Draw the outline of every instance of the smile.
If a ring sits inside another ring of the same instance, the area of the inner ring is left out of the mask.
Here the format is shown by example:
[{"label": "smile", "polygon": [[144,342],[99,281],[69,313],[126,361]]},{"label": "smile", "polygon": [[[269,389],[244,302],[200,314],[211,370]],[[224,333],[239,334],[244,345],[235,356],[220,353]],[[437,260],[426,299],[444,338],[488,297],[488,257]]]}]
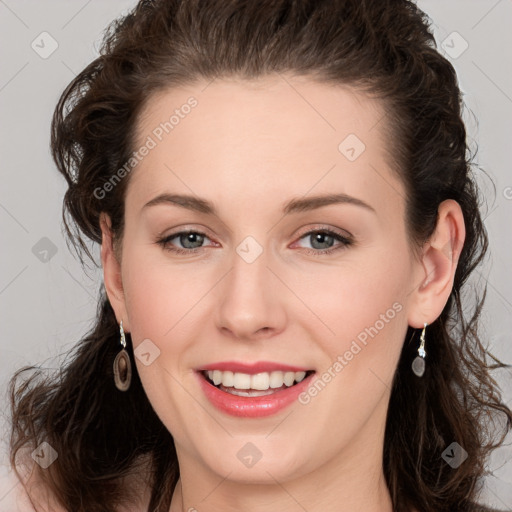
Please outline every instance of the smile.
[{"label": "smile", "polygon": [[259,364],[250,366],[239,364],[222,363],[201,369],[196,372],[202,390],[212,405],[221,412],[240,417],[260,417],[275,414],[285,408],[296,400],[301,392],[309,386],[313,375],[315,371],[282,366],[282,369],[267,368],[269,371],[261,371],[264,366],[278,367],[276,364]]}]

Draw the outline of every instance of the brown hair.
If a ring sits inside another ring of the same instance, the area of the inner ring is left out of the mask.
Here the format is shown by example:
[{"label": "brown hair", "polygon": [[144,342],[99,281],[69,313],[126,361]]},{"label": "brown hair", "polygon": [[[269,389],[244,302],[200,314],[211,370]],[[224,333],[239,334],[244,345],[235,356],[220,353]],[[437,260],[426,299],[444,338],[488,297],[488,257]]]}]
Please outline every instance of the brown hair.
[{"label": "brown hair", "polygon": [[[335,85],[348,85],[380,99],[387,110],[385,124],[391,140],[400,140],[399,151],[394,155],[396,168],[407,189],[406,220],[412,244],[417,247],[431,235],[436,225],[438,205],[445,199],[456,199],[463,211],[466,235],[450,298],[440,317],[429,327],[427,368],[421,380],[410,371],[417,347],[417,331],[409,327],[391,392],[384,444],[384,472],[396,512],[415,507],[419,512],[468,511],[477,497],[489,451],[501,444],[512,423],[512,412],[501,400],[500,390],[488,371],[494,367],[508,367],[490,355],[479,336],[478,323],[485,292],[469,315],[463,310],[461,291],[470,274],[486,254],[488,240],[479,209],[480,201],[472,173],[478,171],[469,152],[461,114],[462,102],[454,67],[436,51],[427,16],[412,2],[404,0],[142,0],[127,16],[110,24],[99,57],[86,67],[64,90],[53,116],[51,146],[56,165],[69,184],[64,200],[63,217],[67,233],[83,264],[85,255],[94,261],[86,240],[101,243],[100,212],[106,212],[112,220],[113,239],[120,241],[123,231],[124,197],[129,175],[100,200],[93,191],[107,183],[133,153],[137,119],[148,98],[160,90],[182,84],[228,76],[252,79],[275,73],[290,72]],[[112,363],[119,348],[118,326],[111,306],[102,288],[96,324],[73,351],[58,375],[43,377],[41,370],[20,384],[16,384],[25,367],[13,376],[10,386],[12,409],[11,463],[20,449],[47,441],[58,453],[58,459],[39,477],[62,505],[73,512],[108,512],[133,498],[123,480],[144,466],[151,492],[149,511],[167,511],[180,472],[172,437],[151,407],[135,370],[129,393],[120,393],[114,386]],[[440,455],[454,441],[467,450],[469,458],[455,470]],[[499,412],[505,420],[502,437],[496,442],[489,426]],[[127,335],[128,348],[134,369],[132,341]]]}]

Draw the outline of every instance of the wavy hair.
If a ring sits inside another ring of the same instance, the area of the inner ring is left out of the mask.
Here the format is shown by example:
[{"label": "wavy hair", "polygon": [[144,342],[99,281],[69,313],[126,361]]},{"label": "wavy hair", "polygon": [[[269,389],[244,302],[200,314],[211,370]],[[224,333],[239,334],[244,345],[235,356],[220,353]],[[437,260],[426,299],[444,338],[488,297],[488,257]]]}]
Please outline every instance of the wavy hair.
[{"label": "wavy hair", "polygon": [[[92,256],[88,243],[101,243],[100,213],[110,215],[114,240],[119,243],[123,236],[124,198],[129,175],[100,200],[93,191],[107,183],[130,157],[135,148],[137,120],[148,99],[157,92],[183,84],[229,76],[251,79],[287,71],[329,84],[352,87],[380,100],[386,112],[380,127],[399,150],[389,156],[406,189],[406,225],[412,246],[417,248],[434,232],[439,204],[447,198],[459,202],[463,212],[466,236],[449,299],[440,317],[429,328],[429,353],[425,376],[418,380],[409,368],[415,355],[417,331],[409,327],[393,383],[386,423],[383,464],[395,511],[450,512],[473,510],[485,471],[485,462],[491,451],[502,444],[512,425],[512,411],[503,403],[499,388],[489,370],[508,367],[489,353],[480,336],[479,317],[485,297],[485,289],[469,313],[461,298],[469,276],[486,255],[488,240],[480,211],[481,199],[473,173],[478,171],[468,146],[462,115],[463,104],[454,67],[437,51],[428,17],[410,0],[141,0],[132,11],[109,25],[99,55],[64,90],[53,115],[51,145],[53,159],[68,185],[63,204],[63,219],[68,239],[82,263]],[[135,370],[129,392],[121,394],[114,385],[112,364],[118,349],[118,324],[102,287],[94,326],[68,355],[68,359],[54,376],[40,370],[28,377],[26,367],[16,371],[9,384],[12,416],[10,455],[13,467],[19,450],[47,441],[58,453],[58,459],[45,471],[35,466],[40,480],[62,506],[73,512],[111,512],[137,498],[126,483],[130,476],[143,472],[150,495],[149,511],[167,512],[180,471],[172,436],[151,407]],[[440,456],[451,442],[457,442],[470,454],[467,460],[454,470]],[[499,440],[490,427],[498,415],[504,419]],[[128,351],[135,369],[131,339],[127,334]]]}]

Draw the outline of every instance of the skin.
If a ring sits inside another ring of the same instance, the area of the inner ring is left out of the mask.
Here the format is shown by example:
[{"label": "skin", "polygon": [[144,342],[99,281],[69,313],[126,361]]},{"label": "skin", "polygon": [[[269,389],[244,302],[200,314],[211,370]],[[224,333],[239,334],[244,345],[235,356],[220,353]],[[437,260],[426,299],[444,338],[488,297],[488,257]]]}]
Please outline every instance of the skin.
[{"label": "skin", "polygon": [[[152,131],[193,95],[199,104],[133,169],[127,191],[124,235],[118,251],[113,248],[108,216],[102,215],[102,259],[106,289],[118,320],[131,335],[135,350],[147,338],[161,353],[148,367],[136,358],[137,370],[152,406],[175,439],[181,475],[170,511],[269,511],[340,511],[390,512],[393,508],[382,470],[384,428],[392,381],[408,325],[419,329],[438,318],[449,297],[464,235],[464,223],[459,205],[451,199],[440,204],[436,233],[416,252],[405,230],[404,186],[390,164],[386,148],[391,147],[382,104],[352,89],[319,83],[309,78],[278,75],[256,80],[218,79],[164,91],[150,98],[138,123],[138,148]],[[219,360],[274,361],[316,369],[318,376],[329,369],[366,327],[372,326],[397,302],[402,308],[306,406],[297,402],[277,414],[263,418],[234,418],[214,409],[199,388],[193,369]],[[324,206],[314,210],[283,215],[282,206],[291,199],[341,192],[365,202],[371,209],[348,203]],[[213,202],[218,215],[196,212],[169,203],[143,208],[146,203],[162,192],[195,195]],[[202,245],[175,237],[168,247],[203,247],[190,255],[171,253],[156,242],[159,237],[188,228],[205,233]],[[365,143],[366,150],[352,163],[337,148],[351,132]],[[334,238],[318,246],[308,232],[325,228],[353,236],[353,244],[346,246]],[[254,262],[248,264],[235,249],[250,234],[264,250]],[[249,441],[263,454],[255,465],[247,469],[236,454]],[[307,251],[339,247],[330,254],[308,255]]]}]

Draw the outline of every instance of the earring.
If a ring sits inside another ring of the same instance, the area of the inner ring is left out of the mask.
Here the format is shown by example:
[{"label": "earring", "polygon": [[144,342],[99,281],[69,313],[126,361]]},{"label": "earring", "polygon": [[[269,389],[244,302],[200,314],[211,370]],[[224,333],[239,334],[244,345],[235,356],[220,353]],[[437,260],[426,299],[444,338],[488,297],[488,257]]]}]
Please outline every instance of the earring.
[{"label": "earring", "polygon": [[425,331],[428,324],[424,322],[424,327],[420,339],[420,346],[418,349],[418,354],[413,361],[412,365],[412,369],[416,376],[421,377],[423,376],[425,369],[425,360],[426,352],[424,348],[425,344]]},{"label": "earring", "polygon": [[131,364],[128,352],[125,350],[126,344],[125,335],[121,320],[120,327],[120,331],[122,350],[117,355],[113,363],[114,379],[116,387],[121,391],[127,391],[130,386],[132,371]]}]

